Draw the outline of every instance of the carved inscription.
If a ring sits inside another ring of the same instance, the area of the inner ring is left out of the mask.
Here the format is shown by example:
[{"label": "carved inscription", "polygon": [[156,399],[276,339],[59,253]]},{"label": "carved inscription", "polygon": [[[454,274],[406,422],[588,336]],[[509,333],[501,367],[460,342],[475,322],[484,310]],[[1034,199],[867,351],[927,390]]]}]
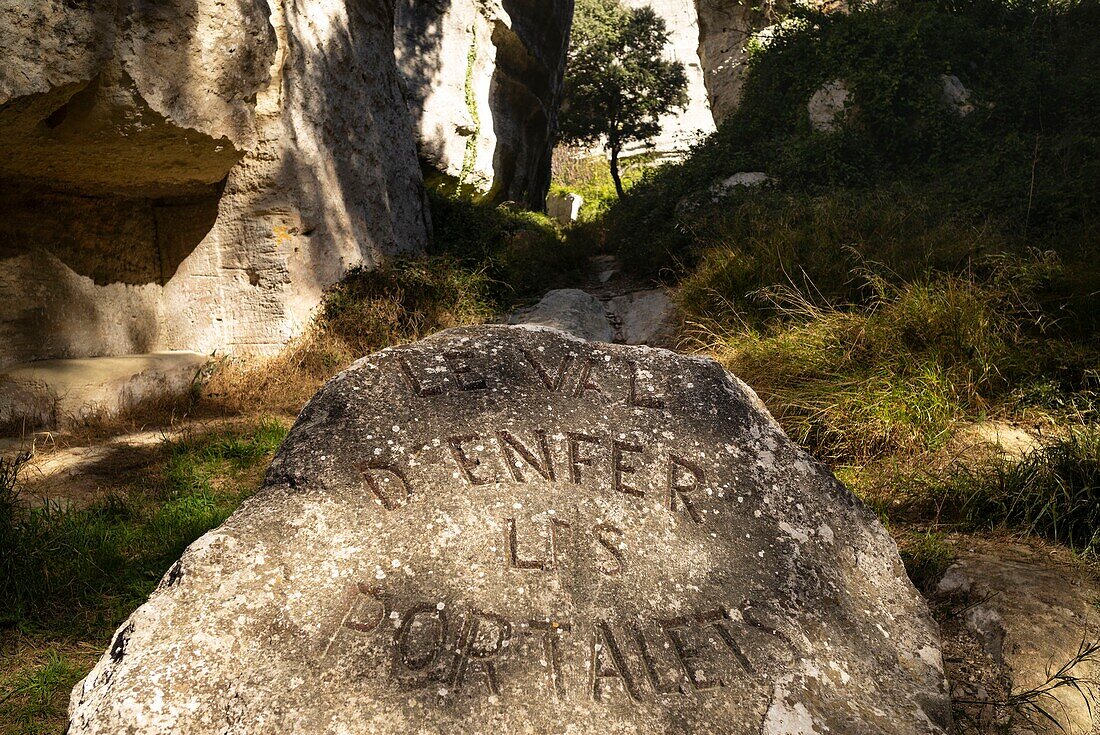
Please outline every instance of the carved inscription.
[{"label": "carved inscription", "polygon": [[[551,483],[565,479],[574,485],[598,489],[608,487],[614,492],[640,499],[646,498],[651,490],[660,498],[669,512],[681,515],[694,524],[705,523],[703,504],[731,500],[728,495],[708,490],[706,471],[699,463],[679,453],[668,451],[656,452],[639,439],[602,437],[574,431],[553,434],[545,429],[537,428],[524,432],[502,429],[487,434],[471,433],[448,436],[441,442],[459,477],[473,487],[508,481],[525,483],[536,477]],[[368,462],[358,465],[366,487],[384,509],[393,511],[409,503],[415,493],[406,472],[396,464]],[[647,487],[639,481],[644,477],[649,478]],[[566,478],[559,469],[564,463]]]},{"label": "carved inscription", "polygon": [[[668,404],[664,393],[652,385],[652,376],[632,361],[615,364],[592,357],[581,358],[573,354],[565,354],[557,358],[538,355],[523,347],[515,357],[516,365],[509,362],[493,366],[484,356],[452,351],[441,353],[441,364],[428,365],[404,354],[398,354],[395,359],[402,381],[414,396],[422,398],[441,395],[454,391],[480,391],[488,388],[491,374],[506,369],[512,373],[518,365],[525,367],[535,380],[535,384],[549,392],[576,399],[584,399],[592,394],[618,398],[633,407],[654,410],[664,409]],[[623,386],[622,375],[627,376]]]},{"label": "carved inscription", "polygon": [[359,468],[368,487],[375,498],[386,510],[391,511],[405,504],[410,498],[412,491],[402,470],[394,465],[383,465],[373,466],[369,464],[361,464]]},{"label": "carved inscription", "polygon": [[[519,531],[519,526],[515,518],[506,518],[505,523],[505,563],[508,568],[523,570],[554,571],[561,567],[562,536],[572,530],[572,523],[553,517],[548,523],[539,524],[543,529],[536,533],[524,534]],[[601,522],[594,525],[587,534],[602,557],[596,569],[605,576],[617,576],[624,571],[624,556],[620,546],[623,531],[609,523]],[[529,538],[526,542],[520,537]],[[533,523],[527,527],[534,527]]]},{"label": "carved inscription", "polygon": [[553,482],[556,478],[546,432],[538,429],[533,432],[537,439],[537,445],[540,458],[536,458],[535,454],[510,432],[501,430],[495,433],[506,463],[516,481],[523,482],[522,466],[524,462],[546,480]]},{"label": "carved inscription", "polygon": [[[361,583],[355,587],[338,628],[352,635],[380,635],[390,648],[394,680],[405,689],[416,690],[432,685],[444,696],[469,691],[498,696],[505,691],[504,671],[538,671],[546,694],[557,699],[583,696],[599,703],[618,696],[637,702],[673,697],[696,696],[734,685],[735,680],[758,675],[745,650],[760,651],[770,639],[789,644],[784,634],[747,618],[748,609],[739,610],[735,621],[726,608],[716,607],[697,614],[658,619],[617,622],[600,618],[579,622],[547,617],[515,622],[479,609],[453,613],[443,602],[417,601],[392,611],[379,590]],[[389,634],[384,621],[395,622]]]}]

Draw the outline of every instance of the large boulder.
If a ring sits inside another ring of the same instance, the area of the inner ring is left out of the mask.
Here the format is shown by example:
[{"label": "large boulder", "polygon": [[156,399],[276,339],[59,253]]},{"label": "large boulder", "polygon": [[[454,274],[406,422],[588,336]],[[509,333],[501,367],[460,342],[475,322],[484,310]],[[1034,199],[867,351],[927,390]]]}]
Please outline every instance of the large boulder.
[{"label": "large boulder", "polygon": [[751,390],[711,361],[659,350],[584,342],[553,330],[498,326],[458,329],[365,358],[335,378],[306,407],[268,472],[263,489],[222,526],[190,546],[148,601],[118,629],[107,652],[71,697],[69,734],[344,733],[762,733],[926,734],[948,732],[951,721],[936,626],[900,564],[895,546],[873,513],[784,435]]},{"label": "large boulder", "polygon": [[393,0],[362,5],[338,0],[178,0],[113,3],[12,0],[0,4],[0,313],[0,368],[37,359],[144,353],[165,349],[273,351],[301,329],[322,291],[352,265],[377,263],[386,253],[421,248],[428,228],[410,119],[398,88],[393,46]]},{"label": "large boulder", "polygon": [[396,48],[403,84],[418,132],[420,155],[427,165],[448,179],[496,201],[515,201],[541,211],[550,185],[550,165],[573,12],[573,0],[397,0]]}]

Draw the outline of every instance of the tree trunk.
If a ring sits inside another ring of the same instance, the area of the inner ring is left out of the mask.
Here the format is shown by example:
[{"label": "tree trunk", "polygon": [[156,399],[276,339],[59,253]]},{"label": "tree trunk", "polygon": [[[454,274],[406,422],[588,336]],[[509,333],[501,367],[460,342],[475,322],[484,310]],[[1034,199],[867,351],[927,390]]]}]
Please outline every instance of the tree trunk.
[{"label": "tree trunk", "polygon": [[611,145],[610,169],[611,175],[614,182],[617,194],[620,200],[624,197],[624,191],[619,170],[619,164],[618,160],[620,151],[617,144]]}]

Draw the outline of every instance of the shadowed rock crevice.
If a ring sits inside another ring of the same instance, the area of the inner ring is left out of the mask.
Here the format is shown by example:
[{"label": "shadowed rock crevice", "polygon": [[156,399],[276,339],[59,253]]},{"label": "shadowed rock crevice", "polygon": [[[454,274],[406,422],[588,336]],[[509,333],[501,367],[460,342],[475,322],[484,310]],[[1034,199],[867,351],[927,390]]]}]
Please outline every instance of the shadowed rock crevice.
[{"label": "shadowed rock crevice", "polygon": [[485,2],[471,0],[399,1],[395,28],[396,52],[406,98],[418,132],[419,152],[430,181],[496,201],[515,201],[541,211],[550,182],[550,162],[574,0]]}]

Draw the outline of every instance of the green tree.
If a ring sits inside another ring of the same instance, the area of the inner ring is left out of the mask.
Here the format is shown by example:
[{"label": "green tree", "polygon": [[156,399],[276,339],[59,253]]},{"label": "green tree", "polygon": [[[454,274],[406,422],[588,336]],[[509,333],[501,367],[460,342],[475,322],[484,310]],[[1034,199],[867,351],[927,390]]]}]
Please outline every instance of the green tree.
[{"label": "green tree", "polygon": [[619,155],[627,143],[649,141],[661,132],[660,116],[687,105],[686,76],[682,63],[665,59],[663,55],[669,36],[665,22],[649,7],[633,9],[622,6],[618,0],[578,0],[575,15],[567,67],[559,136],[566,143],[591,145],[603,140],[610,155],[611,174],[620,199],[624,194],[619,171]]}]

